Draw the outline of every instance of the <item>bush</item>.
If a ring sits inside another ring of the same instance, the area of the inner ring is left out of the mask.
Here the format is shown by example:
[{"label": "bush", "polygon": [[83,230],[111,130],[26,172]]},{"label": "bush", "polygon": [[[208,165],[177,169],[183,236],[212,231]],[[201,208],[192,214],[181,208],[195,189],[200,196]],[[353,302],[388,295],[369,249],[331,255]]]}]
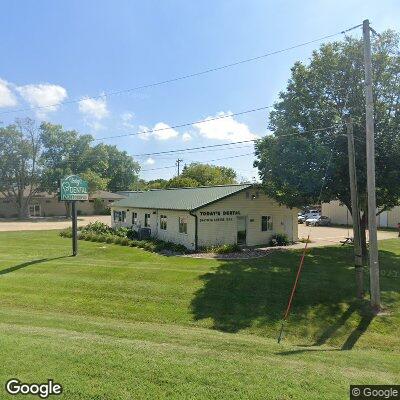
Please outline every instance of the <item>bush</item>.
[{"label": "bush", "polygon": [[70,238],[72,237],[72,229],[73,228],[69,227],[67,228],[66,228],[59,233],[59,234],[61,237]]},{"label": "bush", "polygon": [[225,254],[239,252],[242,250],[238,244],[224,244],[226,245],[222,245],[207,247],[202,249],[202,251],[210,253],[221,254]]},{"label": "bush", "polygon": [[119,227],[111,230],[113,231],[112,233],[117,236],[126,238],[127,236],[127,234],[130,229],[131,228],[123,227]]},{"label": "bush", "polygon": [[269,243],[269,246],[273,247],[278,246],[286,246],[290,244],[290,242],[286,234],[276,234],[272,236]]},{"label": "bush", "polygon": [[225,254],[229,253],[240,252],[241,250],[240,246],[237,244],[224,244],[226,245],[217,246],[215,249],[215,253],[220,254]]},{"label": "bush", "polygon": [[[96,221],[87,225],[80,230],[77,237],[81,240],[96,242],[100,242],[125,246],[138,247],[151,252],[156,252],[169,251],[177,253],[187,253],[188,251],[185,246],[156,239],[151,239],[141,240],[137,239],[137,233],[130,228],[120,227],[114,230],[104,223]],[[72,228],[67,228],[60,232],[60,237],[72,237]]]},{"label": "bush", "polygon": [[82,228],[81,231],[84,232],[90,232],[98,234],[108,234],[108,235],[112,234],[114,230],[106,224],[103,223],[99,221],[95,221],[95,222],[90,223]]},{"label": "bush", "polygon": [[129,228],[126,233],[126,237],[132,240],[137,239],[138,239],[138,235],[137,231],[136,231],[131,228]]}]

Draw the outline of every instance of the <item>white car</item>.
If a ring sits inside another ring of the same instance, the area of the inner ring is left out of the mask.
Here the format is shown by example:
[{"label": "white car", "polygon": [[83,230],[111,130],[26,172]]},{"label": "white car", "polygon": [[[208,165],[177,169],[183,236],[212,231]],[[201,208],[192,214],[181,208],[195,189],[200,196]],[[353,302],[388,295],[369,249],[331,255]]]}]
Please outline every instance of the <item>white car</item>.
[{"label": "white car", "polygon": [[331,219],[325,216],[319,216],[317,217],[310,218],[305,221],[305,224],[308,226],[327,226],[331,224]]},{"label": "white car", "polygon": [[304,223],[309,219],[319,218],[320,217],[320,213],[319,212],[315,210],[312,210],[308,212],[301,215],[298,215],[298,222],[301,223],[299,224]]}]

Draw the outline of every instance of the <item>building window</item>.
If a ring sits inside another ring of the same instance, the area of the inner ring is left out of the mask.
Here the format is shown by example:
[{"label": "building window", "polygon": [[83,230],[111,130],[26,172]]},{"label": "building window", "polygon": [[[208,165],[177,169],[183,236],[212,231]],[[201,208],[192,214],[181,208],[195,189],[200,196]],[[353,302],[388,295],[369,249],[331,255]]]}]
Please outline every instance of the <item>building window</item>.
[{"label": "building window", "polygon": [[165,215],[160,215],[160,229],[163,230],[167,230],[167,216]]},{"label": "building window", "polygon": [[117,222],[126,222],[126,211],[114,211],[114,221]]},{"label": "building window", "polygon": [[185,217],[179,217],[179,233],[182,233],[187,234],[187,218]]},{"label": "building window", "polygon": [[273,229],[273,225],[272,216],[262,216],[261,219],[261,230],[264,231],[272,231]]},{"label": "building window", "polygon": [[149,218],[150,220],[150,214],[145,213],[147,214],[145,214],[144,225],[145,227],[149,227],[150,225]]},{"label": "building window", "polygon": [[137,221],[138,217],[137,212],[132,212],[132,225],[136,225],[137,223]]}]

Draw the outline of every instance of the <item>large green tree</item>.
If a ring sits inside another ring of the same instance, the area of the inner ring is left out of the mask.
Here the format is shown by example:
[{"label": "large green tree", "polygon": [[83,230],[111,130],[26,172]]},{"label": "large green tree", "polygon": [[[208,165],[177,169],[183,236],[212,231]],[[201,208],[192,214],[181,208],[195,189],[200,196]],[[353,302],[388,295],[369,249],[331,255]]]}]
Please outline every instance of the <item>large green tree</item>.
[{"label": "large green tree", "polygon": [[7,199],[14,200],[18,207],[18,214],[20,218],[26,217],[28,205],[30,200],[41,188],[42,169],[39,162],[42,143],[38,129],[34,121],[28,118],[17,120],[15,124],[0,129],[0,191]]},{"label": "large green tree", "polygon": [[[347,38],[343,41],[324,44],[314,53],[308,65],[298,62],[294,65],[286,90],[281,92],[271,114],[269,127],[272,133],[256,143],[256,164],[266,192],[280,203],[295,207],[338,199],[351,210],[346,131],[343,122],[346,116],[351,116],[354,122],[358,186],[362,213],[362,227],[365,232],[367,210],[366,191],[366,159],[363,51],[362,40]],[[400,203],[400,68],[399,35],[389,31],[373,39],[373,81],[375,116],[377,206],[381,212]]]},{"label": "large green tree", "polygon": [[116,146],[101,144],[93,146],[94,137],[87,135],[80,135],[77,131],[71,130],[64,130],[62,126],[48,123],[41,124],[41,135],[43,146],[43,150],[41,159],[45,169],[43,184],[49,191],[55,191],[58,187],[60,178],[70,174],[77,174],[84,175],[90,179],[90,186],[95,190],[100,188],[114,191],[131,189],[137,180],[137,176],[140,166],[127,152],[118,150]]},{"label": "large green tree", "polygon": [[216,166],[208,164],[198,163],[191,163],[183,168],[182,174],[179,176],[182,178],[188,178],[193,180],[197,182],[199,186],[221,185],[226,184],[231,184],[236,183],[236,173],[232,168],[220,166]]}]

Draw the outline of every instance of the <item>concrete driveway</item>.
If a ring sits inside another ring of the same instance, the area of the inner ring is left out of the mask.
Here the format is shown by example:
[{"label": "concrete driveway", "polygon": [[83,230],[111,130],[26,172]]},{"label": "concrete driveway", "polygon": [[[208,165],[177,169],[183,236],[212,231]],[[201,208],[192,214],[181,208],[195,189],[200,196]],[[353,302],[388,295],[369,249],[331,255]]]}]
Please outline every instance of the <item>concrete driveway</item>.
[{"label": "concrete driveway", "polygon": [[[15,231],[38,230],[44,230],[63,229],[71,226],[71,220],[61,217],[57,218],[55,217],[49,218],[34,218],[27,220],[22,221],[16,220],[0,220],[0,231]],[[110,225],[111,221],[111,215],[100,215],[98,216],[82,216],[78,217],[78,226],[83,226],[91,222],[100,221]]]},{"label": "concrete driveway", "polygon": [[[352,228],[340,227],[323,226],[317,227],[309,227],[304,224],[298,224],[298,232],[299,238],[307,238],[308,234],[310,234],[310,238],[312,242],[308,245],[311,247],[333,245],[338,245],[343,240],[348,237],[353,237],[353,232]],[[378,240],[388,239],[397,237],[398,233],[394,231],[384,231],[380,230],[382,231],[378,231]],[[304,243],[298,243],[293,246],[304,247]],[[367,236],[368,238],[368,231]]]}]

